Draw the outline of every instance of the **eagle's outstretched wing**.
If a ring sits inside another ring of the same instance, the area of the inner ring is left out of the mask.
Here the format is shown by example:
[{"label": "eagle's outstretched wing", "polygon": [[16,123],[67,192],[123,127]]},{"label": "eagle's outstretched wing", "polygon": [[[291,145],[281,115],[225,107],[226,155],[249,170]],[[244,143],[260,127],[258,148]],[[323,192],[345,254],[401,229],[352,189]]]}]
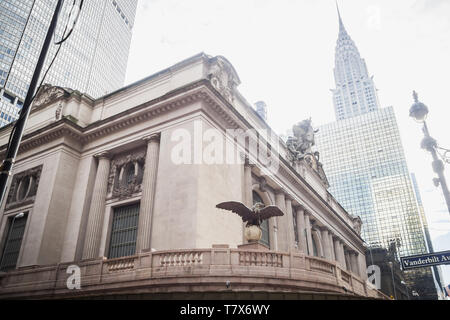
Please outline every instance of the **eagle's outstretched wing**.
[{"label": "eagle's outstretched wing", "polygon": [[255,215],[252,210],[243,204],[239,202],[231,201],[227,202],[223,202],[215,206],[218,208],[228,210],[233,212],[237,214],[242,217],[243,222],[247,222],[254,219]]},{"label": "eagle's outstretched wing", "polygon": [[276,206],[266,206],[266,207],[260,210],[259,212],[259,216],[261,220],[262,221],[270,218],[274,216],[282,216],[285,214]]}]

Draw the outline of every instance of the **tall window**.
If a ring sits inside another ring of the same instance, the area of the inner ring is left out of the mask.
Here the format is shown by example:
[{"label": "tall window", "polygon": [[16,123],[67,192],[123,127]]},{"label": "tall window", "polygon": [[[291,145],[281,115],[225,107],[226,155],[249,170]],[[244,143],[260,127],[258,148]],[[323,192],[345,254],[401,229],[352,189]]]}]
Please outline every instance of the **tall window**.
[{"label": "tall window", "polygon": [[7,235],[1,258],[0,266],[0,270],[3,271],[14,269],[16,266],[20,251],[24,234],[28,214],[24,214],[23,217],[17,218],[16,217],[10,218],[9,226]]},{"label": "tall window", "polygon": [[115,208],[114,210],[109,251],[109,258],[115,258],[134,255],[136,250],[137,231],[138,227],[139,213],[140,204],[134,204]]},{"label": "tall window", "polygon": [[[262,237],[260,241],[263,244],[270,247],[269,228],[269,222],[268,220],[264,220],[262,224],[261,223]],[[263,203],[264,205],[264,202],[257,192],[253,191],[253,204],[259,203]]]}]

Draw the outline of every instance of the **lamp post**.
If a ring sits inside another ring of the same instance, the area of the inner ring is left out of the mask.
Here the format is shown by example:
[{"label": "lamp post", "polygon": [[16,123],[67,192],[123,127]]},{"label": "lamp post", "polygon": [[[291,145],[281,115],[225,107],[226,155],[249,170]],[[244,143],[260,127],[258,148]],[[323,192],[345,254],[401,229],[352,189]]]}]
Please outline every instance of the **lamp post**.
[{"label": "lamp post", "polygon": [[397,300],[396,291],[394,278],[393,267],[393,262],[389,261],[389,264],[391,269],[391,273],[393,286],[394,296],[395,300]]},{"label": "lamp post", "polygon": [[[428,114],[428,110],[427,106],[418,100],[418,95],[414,90],[413,95],[415,103],[411,106],[410,111],[410,117],[412,117],[418,122],[423,124],[424,139],[422,140],[421,145],[422,148],[428,151],[432,154],[433,160],[432,166],[434,171],[439,177],[432,180],[437,187],[440,184],[442,188],[449,213],[450,213],[450,195],[444,174],[444,164],[442,160],[438,159],[438,154],[436,149],[438,148],[436,140],[430,136],[428,128],[425,120]],[[446,153],[450,151],[447,149]]]},{"label": "lamp post", "polygon": [[407,295],[407,299],[410,300],[409,291],[408,293],[409,289],[405,282],[404,282],[402,279],[401,284],[403,284],[406,290]]}]

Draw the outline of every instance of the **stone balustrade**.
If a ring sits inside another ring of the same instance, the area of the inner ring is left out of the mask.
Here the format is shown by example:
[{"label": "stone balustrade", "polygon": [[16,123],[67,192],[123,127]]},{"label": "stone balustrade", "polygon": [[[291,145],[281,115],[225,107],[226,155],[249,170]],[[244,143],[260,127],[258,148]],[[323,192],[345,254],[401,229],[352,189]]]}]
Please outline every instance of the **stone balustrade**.
[{"label": "stone balustrade", "polygon": [[239,265],[250,266],[276,267],[283,267],[283,255],[281,254],[270,252],[261,252],[239,251]]},{"label": "stone balustrade", "polygon": [[[176,250],[146,252],[130,257],[111,259],[95,259],[49,266],[40,266],[28,267],[0,274],[0,299],[11,298],[30,298],[37,299],[91,297],[119,294],[174,292],[219,292],[233,290],[241,291],[278,292],[318,292],[357,296],[363,298],[373,298],[382,299],[387,298],[356,275],[343,270],[336,263],[320,258],[307,256],[297,252],[282,252],[235,249],[222,246],[220,248]],[[69,278],[68,268],[76,264],[80,269],[81,289],[69,290],[66,285]],[[224,285],[228,280],[232,284],[230,289]]]},{"label": "stone balustrade", "polygon": [[160,267],[182,266],[186,266],[202,264],[203,260],[203,252],[188,251],[186,252],[173,252],[160,255]]},{"label": "stone balustrade", "polygon": [[129,270],[134,269],[136,257],[131,257],[127,258],[118,258],[104,261],[107,266],[107,270],[110,272]]}]

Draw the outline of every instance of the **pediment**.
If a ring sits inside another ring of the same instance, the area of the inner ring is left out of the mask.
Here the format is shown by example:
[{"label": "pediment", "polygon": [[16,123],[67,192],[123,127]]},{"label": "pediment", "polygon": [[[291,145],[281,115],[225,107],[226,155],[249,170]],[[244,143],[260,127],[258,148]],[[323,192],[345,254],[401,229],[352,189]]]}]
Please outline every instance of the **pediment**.
[{"label": "pediment", "polygon": [[71,94],[70,93],[64,89],[60,87],[47,85],[44,85],[38,92],[33,103],[32,109],[33,108],[34,109],[42,107],[51,103],[63,97],[67,97]]}]

